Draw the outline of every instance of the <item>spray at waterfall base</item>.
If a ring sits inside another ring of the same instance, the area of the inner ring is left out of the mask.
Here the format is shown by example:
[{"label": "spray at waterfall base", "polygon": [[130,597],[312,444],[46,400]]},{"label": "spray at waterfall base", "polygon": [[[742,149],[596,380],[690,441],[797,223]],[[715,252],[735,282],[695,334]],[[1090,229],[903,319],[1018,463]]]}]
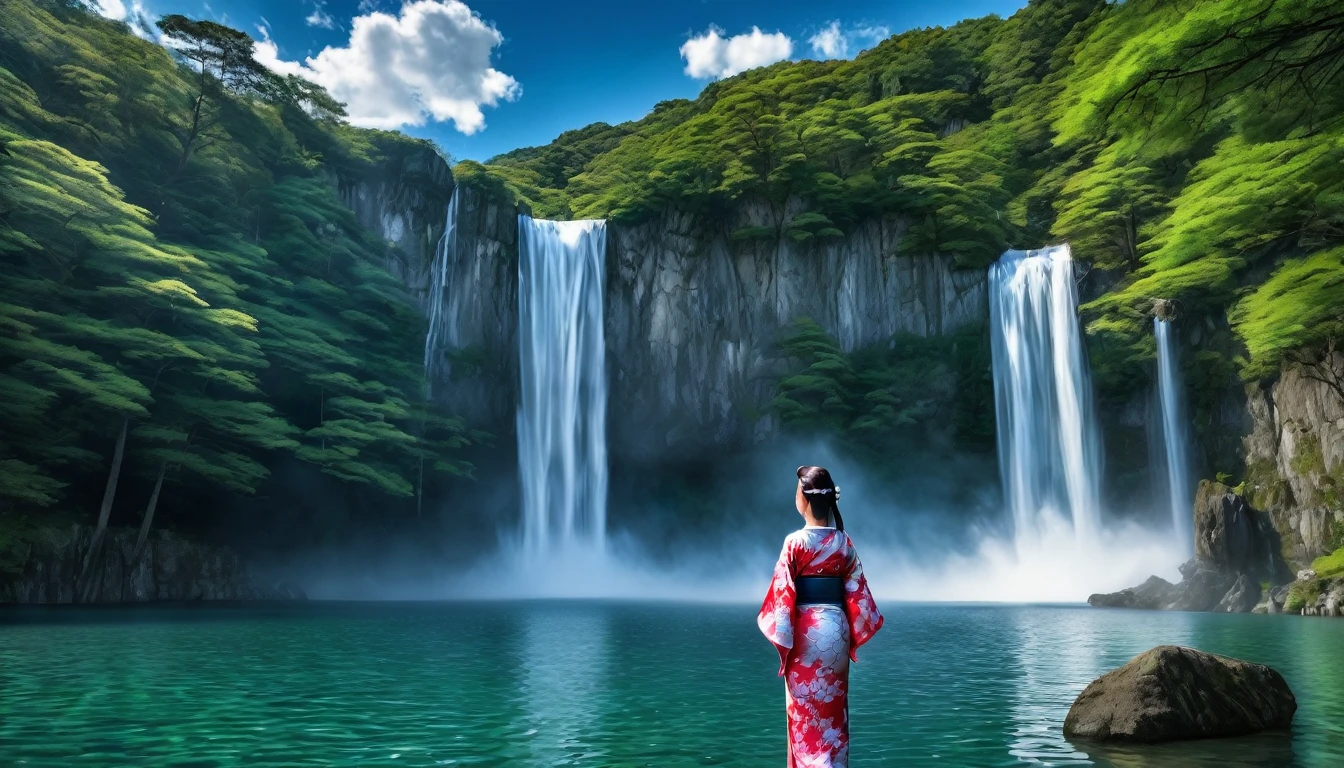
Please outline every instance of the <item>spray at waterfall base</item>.
[{"label": "spray at waterfall base", "polygon": [[[1104,516],[1101,500],[1102,454],[1087,362],[1078,319],[1076,277],[1068,245],[1007,253],[990,268],[990,309],[1000,488],[988,488],[980,514],[950,514],[947,502],[906,503],[900,484],[863,493],[863,470],[827,446],[815,444],[788,454],[778,446],[769,470],[737,483],[756,496],[739,509],[769,523],[706,530],[700,539],[669,552],[653,553],[642,538],[627,532],[607,537],[606,395],[602,303],[605,222],[549,222],[519,217],[519,309],[522,394],[517,421],[523,501],[522,530],[505,536],[497,553],[444,584],[446,593],[484,598],[581,597],[741,602],[758,600],[783,538],[778,526],[797,527],[791,511],[792,479],[778,468],[813,462],[828,466],[847,488],[845,507],[869,580],[878,596],[886,599],[989,602],[1081,602],[1089,593],[1114,591],[1152,575],[1173,576],[1188,554],[1179,534]],[[963,522],[955,538],[946,533],[949,519]]]}]

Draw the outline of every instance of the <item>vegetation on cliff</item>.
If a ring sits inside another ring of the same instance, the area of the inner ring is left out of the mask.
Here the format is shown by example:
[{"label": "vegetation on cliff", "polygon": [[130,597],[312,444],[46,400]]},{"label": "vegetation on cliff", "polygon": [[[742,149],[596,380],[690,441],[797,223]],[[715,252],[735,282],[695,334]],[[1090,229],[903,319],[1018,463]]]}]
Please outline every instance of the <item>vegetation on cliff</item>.
[{"label": "vegetation on cliff", "polygon": [[0,270],[0,468],[0,513],[55,506],[89,511],[103,527],[114,510],[137,511],[147,531],[157,508],[231,513],[236,499],[264,489],[279,465],[308,477],[323,473],[348,490],[406,499],[418,494],[426,470],[470,471],[455,452],[469,437],[461,424],[422,401],[422,320],[385,264],[397,256],[378,237],[362,229],[337,196],[336,181],[357,179],[392,158],[433,148],[398,134],[353,129],[340,121],[341,107],[313,84],[268,73],[252,57],[252,39],[227,27],[171,15],[159,23],[176,54],[68,1],[0,0]]},{"label": "vegetation on cliff", "polygon": [[[839,236],[860,219],[893,213],[914,219],[903,249],[950,254],[964,267],[984,267],[1008,246],[1028,248],[1067,238],[1078,256],[1110,276],[1110,289],[1086,308],[1093,359],[1103,397],[1126,397],[1145,382],[1154,352],[1149,328],[1154,299],[1170,299],[1193,321],[1229,319],[1234,337],[1211,341],[1191,367],[1258,377],[1274,373],[1287,354],[1318,347],[1340,333],[1344,257],[1344,13],[1330,0],[1201,0],[1183,5],[1149,0],[1035,0],[1008,20],[991,17],[897,35],[850,61],[784,62],[713,83],[696,99],[664,102],[639,122],[567,132],[551,144],[498,157],[480,169],[546,215],[639,220],[668,205],[725,220],[744,199],[765,200],[781,213],[772,231],[740,233],[743,239],[791,237],[801,241]],[[806,200],[808,211],[784,220],[784,200]]]}]

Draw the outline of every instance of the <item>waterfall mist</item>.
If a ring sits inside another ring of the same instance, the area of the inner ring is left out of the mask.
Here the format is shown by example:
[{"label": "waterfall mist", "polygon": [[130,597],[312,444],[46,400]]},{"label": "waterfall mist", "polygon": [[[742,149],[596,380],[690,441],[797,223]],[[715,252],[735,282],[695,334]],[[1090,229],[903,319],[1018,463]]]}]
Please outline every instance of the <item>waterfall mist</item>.
[{"label": "waterfall mist", "polygon": [[578,549],[599,554],[605,546],[607,487],[606,415],[607,403],[603,299],[606,229],[604,220],[548,221],[519,216],[519,344],[521,393],[517,418],[519,469],[523,495],[522,547],[530,559]]},{"label": "waterfall mist", "polygon": [[1165,457],[1168,503],[1173,529],[1179,544],[1187,555],[1193,556],[1193,490],[1191,486],[1189,439],[1176,345],[1170,321],[1154,318],[1154,330],[1157,346],[1158,390],[1161,413],[1161,439]]},{"label": "waterfall mist", "polygon": [[[519,218],[519,349],[522,390],[517,419],[522,525],[502,527],[498,548],[455,561],[395,563],[374,580],[334,574],[309,592],[312,596],[435,599],[602,598],[759,602],[784,537],[801,523],[793,504],[797,465],[825,465],[845,490],[841,508],[879,600],[1003,602],[1080,602],[1093,592],[1118,591],[1155,573],[1171,579],[1183,558],[1165,528],[1155,531],[1104,517],[1100,495],[1102,457],[1079,321],[1073,265],[1068,246],[1009,252],[989,270],[992,361],[999,439],[997,456],[959,453],[918,442],[875,464],[826,439],[775,438],[755,446],[697,460],[683,470],[617,463],[609,470],[605,439],[607,411],[602,304],[606,229],[602,221],[556,222]],[[472,513],[501,521],[513,519],[517,504],[501,499],[495,511],[487,494],[473,500]],[[609,472],[613,474],[612,521],[607,520]]]}]

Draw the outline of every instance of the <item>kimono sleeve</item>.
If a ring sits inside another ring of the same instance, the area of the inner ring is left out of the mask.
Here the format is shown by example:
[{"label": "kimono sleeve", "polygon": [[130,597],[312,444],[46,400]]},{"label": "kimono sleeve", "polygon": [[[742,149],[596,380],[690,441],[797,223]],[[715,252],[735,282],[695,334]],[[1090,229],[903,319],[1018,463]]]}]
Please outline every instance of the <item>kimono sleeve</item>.
[{"label": "kimono sleeve", "polygon": [[857,662],[857,649],[873,637],[882,626],[884,619],[876,605],[863,572],[861,563],[851,544],[851,557],[848,564],[845,582],[845,607],[851,631],[850,656],[851,660]]},{"label": "kimono sleeve", "polygon": [[788,655],[794,643],[794,630],[793,617],[796,601],[796,590],[794,577],[797,549],[796,541],[791,537],[786,540],[774,570],[771,582],[757,618],[758,627],[779,652],[781,663],[779,674],[783,674]]}]

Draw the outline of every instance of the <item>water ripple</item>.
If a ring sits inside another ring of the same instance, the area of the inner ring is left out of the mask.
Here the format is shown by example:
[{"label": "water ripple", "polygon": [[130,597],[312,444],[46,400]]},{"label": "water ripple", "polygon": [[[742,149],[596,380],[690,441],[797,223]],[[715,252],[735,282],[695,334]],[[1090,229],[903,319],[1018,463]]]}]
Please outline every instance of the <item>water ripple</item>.
[{"label": "water ripple", "polygon": [[[774,652],[757,633],[749,606],[677,606],[568,601],[495,604],[319,604],[289,608],[167,608],[148,611],[6,611],[0,618],[0,764],[39,768],[74,766],[589,766],[610,768],[779,765],[784,759],[783,693]],[[1112,766],[1116,768],[1225,768],[1229,765],[1316,768],[1344,764],[1344,622],[1276,617],[1144,613],[1066,608],[891,605],[886,628],[861,653],[852,673],[853,766]],[[1167,641],[1272,664],[1285,673],[1301,704],[1293,734],[1157,747],[1101,749],[1064,740],[1060,727],[1070,702],[1092,678],[1147,648]]]}]

